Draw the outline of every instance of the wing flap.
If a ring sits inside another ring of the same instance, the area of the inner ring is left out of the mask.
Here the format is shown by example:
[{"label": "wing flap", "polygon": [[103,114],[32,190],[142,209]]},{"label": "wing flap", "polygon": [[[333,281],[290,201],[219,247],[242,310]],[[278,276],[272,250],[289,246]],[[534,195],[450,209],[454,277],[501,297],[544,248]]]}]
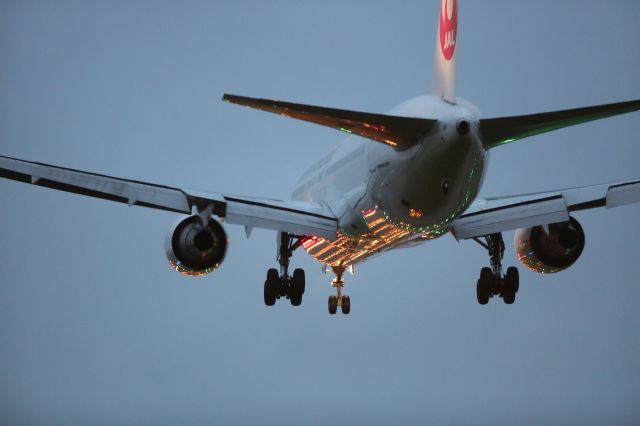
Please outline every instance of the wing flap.
[{"label": "wing flap", "polygon": [[61,167],[0,156],[0,177],[31,184],[117,202],[186,214],[190,214],[195,206],[201,211],[213,203],[213,214],[225,218],[228,223],[242,225],[249,228],[257,227],[302,235],[319,236],[329,240],[335,239],[337,234],[337,219],[329,207],[315,203],[292,201],[271,200],[186,190]]},{"label": "wing flap", "polygon": [[277,202],[270,200],[266,202],[257,202],[253,199],[243,199],[235,197],[225,197],[227,201],[226,210],[226,223],[243,225],[250,228],[254,227],[292,233],[298,235],[309,235],[318,236],[328,240],[335,240],[337,236],[337,219],[333,216],[329,216],[327,210],[316,204],[305,203],[304,210],[294,202]]},{"label": "wing flap", "polygon": [[616,103],[566,110],[518,116],[484,119],[480,121],[483,143],[486,148],[492,148],[531,136],[587,122],[640,110],[640,99],[626,102]]},{"label": "wing flap", "polygon": [[183,213],[190,213],[190,204],[186,194],[178,189],[165,186],[124,179],[72,169],[0,156],[0,177],[6,178],[58,190],[124,203]]},{"label": "wing flap", "polygon": [[467,239],[515,229],[566,221],[572,212],[600,207],[613,208],[633,203],[640,202],[640,180],[615,183],[595,185],[552,191],[495,198],[482,199],[475,202],[468,211],[453,222],[454,235],[459,239]]},{"label": "wing flap", "polygon": [[610,187],[605,196],[606,204],[606,208],[613,208],[633,203],[640,202],[640,182],[636,181]]},{"label": "wing flap", "polygon": [[509,230],[566,221],[570,218],[563,197],[557,196],[531,202],[524,202],[483,210],[465,215],[455,221],[453,225],[455,235],[457,239],[465,239],[492,234]]},{"label": "wing flap", "polygon": [[249,107],[325,126],[374,140],[385,144],[399,150],[406,149],[418,142],[432,127],[436,120],[385,115],[322,107],[271,100],[245,97],[226,94],[222,97],[224,101]]}]

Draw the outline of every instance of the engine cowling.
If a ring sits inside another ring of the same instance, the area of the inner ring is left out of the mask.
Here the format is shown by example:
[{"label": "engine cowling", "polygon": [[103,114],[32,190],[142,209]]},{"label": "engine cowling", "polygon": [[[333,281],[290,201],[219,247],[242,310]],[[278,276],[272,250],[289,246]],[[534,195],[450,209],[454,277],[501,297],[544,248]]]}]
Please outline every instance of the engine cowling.
[{"label": "engine cowling", "polygon": [[167,258],[174,269],[182,274],[190,276],[201,276],[209,274],[219,267],[225,256],[227,245],[227,236],[219,222],[211,218],[205,228],[199,216],[195,215],[180,218],[167,236],[165,246]]},{"label": "engine cowling", "polygon": [[549,233],[541,226],[520,229],[515,232],[514,245],[518,259],[526,268],[539,273],[555,273],[572,266],[582,253],[585,243],[585,236],[582,228],[578,221],[571,217],[569,221],[548,225]]}]

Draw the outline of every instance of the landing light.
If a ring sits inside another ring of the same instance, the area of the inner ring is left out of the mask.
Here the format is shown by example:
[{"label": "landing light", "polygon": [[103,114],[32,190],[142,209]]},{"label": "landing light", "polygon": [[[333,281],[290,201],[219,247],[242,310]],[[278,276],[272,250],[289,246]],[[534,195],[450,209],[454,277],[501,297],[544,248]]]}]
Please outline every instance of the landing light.
[{"label": "landing light", "polygon": [[421,210],[412,208],[408,210],[408,212],[409,216],[413,218],[421,218],[423,214]]}]

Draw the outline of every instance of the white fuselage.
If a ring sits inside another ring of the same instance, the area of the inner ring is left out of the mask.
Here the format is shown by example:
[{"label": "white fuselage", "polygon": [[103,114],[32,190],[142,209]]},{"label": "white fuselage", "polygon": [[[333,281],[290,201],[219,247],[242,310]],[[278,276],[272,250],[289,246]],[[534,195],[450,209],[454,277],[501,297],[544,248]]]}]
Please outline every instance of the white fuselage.
[{"label": "white fuselage", "polygon": [[[450,230],[451,222],[468,208],[479,192],[485,172],[488,152],[483,149],[479,133],[479,111],[475,106],[460,99],[454,106],[433,96],[427,95],[409,100],[392,109],[388,115],[434,119],[438,121],[421,140],[409,149],[398,151],[386,145],[354,136],[349,137],[313,166],[302,177],[292,195],[293,200],[317,202],[328,205],[339,219],[338,239],[331,241],[310,237],[303,242],[308,253],[323,263],[333,266],[347,267],[363,260],[374,254],[394,248],[414,244],[441,236]],[[458,123],[463,120],[470,124],[469,132],[462,134],[458,129]]]}]

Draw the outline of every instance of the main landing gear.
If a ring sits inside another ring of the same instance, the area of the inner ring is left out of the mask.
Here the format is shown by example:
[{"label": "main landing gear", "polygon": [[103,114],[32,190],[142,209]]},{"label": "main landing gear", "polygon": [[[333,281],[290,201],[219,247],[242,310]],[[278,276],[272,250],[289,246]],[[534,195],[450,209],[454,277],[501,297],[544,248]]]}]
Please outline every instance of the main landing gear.
[{"label": "main landing gear", "polygon": [[350,313],[350,296],[342,294],[342,290],[344,286],[343,275],[346,269],[340,266],[332,268],[336,276],[332,281],[331,286],[337,289],[337,295],[333,295],[329,296],[328,301],[328,310],[331,315],[336,314],[338,306],[342,308],[341,309],[342,313],[346,315]]},{"label": "main landing gear", "polygon": [[288,267],[290,259],[296,249],[302,245],[301,238],[292,234],[286,233],[281,233],[278,259],[280,266],[280,274],[277,269],[268,269],[267,276],[264,285],[264,301],[267,306],[274,306],[276,299],[287,298],[293,306],[298,306],[301,304],[303,295],[305,290],[305,274],[303,269],[294,269],[293,275],[289,275]]},{"label": "main landing gear", "polygon": [[477,299],[479,304],[484,305],[488,303],[490,298],[497,295],[501,297],[506,304],[513,304],[517,293],[519,289],[519,277],[518,268],[511,266],[507,270],[505,275],[502,271],[502,263],[505,247],[501,233],[498,233],[485,236],[486,243],[477,238],[473,239],[488,250],[491,262],[491,268],[487,267],[482,268],[477,284]]}]

